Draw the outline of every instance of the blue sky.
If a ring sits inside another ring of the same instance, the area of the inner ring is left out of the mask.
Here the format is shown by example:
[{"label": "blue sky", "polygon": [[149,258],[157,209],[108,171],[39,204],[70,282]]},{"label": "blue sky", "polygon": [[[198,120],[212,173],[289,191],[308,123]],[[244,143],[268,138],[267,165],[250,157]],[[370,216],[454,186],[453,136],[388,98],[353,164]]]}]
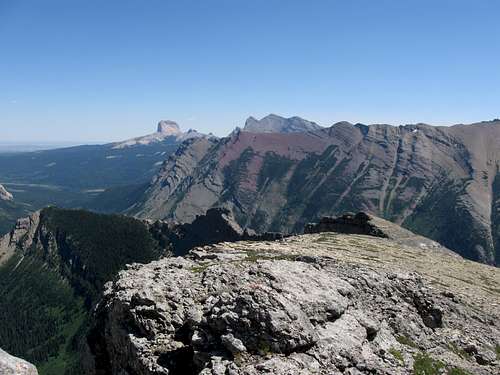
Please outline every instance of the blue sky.
[{"label": "blue sky", "polygon": [[401,124],[419,122],[437,124],[466,123],[500,117],[500,2],[493,0],[353,0],[347,1],[323,0],[200,0],[196,1],[130,0],[0,0],[0,141],[33,141],[33,142],[117,140],[152,132],[159,119],[173,119],[183,127],[224,135],[251,115],[261,117],[271,112],[287,116],[298,115],[327,126],[337,121]]}]

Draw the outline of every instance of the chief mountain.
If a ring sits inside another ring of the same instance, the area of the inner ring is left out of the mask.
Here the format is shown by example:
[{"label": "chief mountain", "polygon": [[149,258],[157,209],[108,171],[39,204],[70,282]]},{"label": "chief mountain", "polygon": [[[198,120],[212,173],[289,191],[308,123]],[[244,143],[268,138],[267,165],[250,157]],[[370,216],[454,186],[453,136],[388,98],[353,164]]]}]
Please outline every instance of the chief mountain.
[{"label": "chief mountain", "polygon": [[340,121],[327,129],[297,117],[286,119],[272,114],[259,121],[250,117],[243,129],[237,129],[227,138],[197,138],[186,141],[167,160],[142,193],[136,192],[137,201],[123,211],[142,218],[169,219],[188,222],[215,205],[230,208],[241,227],[259,232],[268,231],[299,232],[304,224],[325,215],[334,215],[347,211],[368,211],[438,241],[468,258],[491,264],[500,263],[500,120],[446,127],[438,127],[422,124],[400,126],[352,124]]}]

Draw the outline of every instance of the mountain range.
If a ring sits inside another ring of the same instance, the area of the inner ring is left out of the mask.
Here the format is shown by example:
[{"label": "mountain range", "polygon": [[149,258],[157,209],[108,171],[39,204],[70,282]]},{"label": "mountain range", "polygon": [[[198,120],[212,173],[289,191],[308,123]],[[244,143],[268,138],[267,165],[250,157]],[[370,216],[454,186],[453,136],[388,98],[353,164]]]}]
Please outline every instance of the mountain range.
[{"label": "mountain range", "polygon": [[[258,120],[251,118],[224,139],[191,131],[184,133],[172,121],[161,121],[153,134],[100,146],[85,146],[39,152],[0,155],[0,161],[19,163],[0,171],[7,182],[0,184],[0,229],[7,233],[0,239],[0,369],[7,373],[37,374],[34,367],[13,355],[34,363],[41,375],[158,374],[284,374],[377,373],[427,375],[432,374],[463,375],[495,373],[500,363],[500,345],[498,338],[499,269],[462,258],[499,266],[500,220],[500,120],[441,128],[423,124],[399,126],[338,123],[326,128],[298,117],[286,118],[270,115]],[[59,209],[53,205],[100,210]]]},{"label": "mountain range", "polygon": [[326,129],[296,117],[287,119],[271,115],[259,121],[250,118],[243,129],[238,129],[225,138],[199,138],[186,141],[165,162],[142,193],[136,193],[136,202],[122,212],[143,218],[166,219],[188,222],[212,207],[223,206],[231,210],[241,227],[259,232],[267,231],[298,232],[304,224],[325,215],[334,215],[347,211],[368,211],[442,243],[462,255],[474,260],[494,264],[500,262],[500,120],[472,124],[437,127],[424,124],[397,126],[379,124],[369,125],[340,122]]},{"label": "mountain range", "polygon": [[490,264],[499,264],[500,257],[500,120],[495,120],[467,125],[461,124],[447,127],[422,124],[395,126],[383,124],[366,125],[339,122],[327,128],[299,117],[286,118],[272,114],[260,119],[248,118],[243,128],[237,128],[227,137],[206,136],[193,130],[183,133],[174,121],[160,121],[156,133],[106,145],[82,146],[38,152],[0,155],[0,181],[14,198],[0,201],[0,228],[4,234],[17,218],[48,205],[67,207],[80,207],[104,213],[121,213],[144,219],[163,219],[189,223],[212,207],[224,207],[230,210],[239,225],[250,232],[274,231],[288,233],[300,232],[305,224],[325,216],[360,210],[370,212],[439,242],[467,258]]}]

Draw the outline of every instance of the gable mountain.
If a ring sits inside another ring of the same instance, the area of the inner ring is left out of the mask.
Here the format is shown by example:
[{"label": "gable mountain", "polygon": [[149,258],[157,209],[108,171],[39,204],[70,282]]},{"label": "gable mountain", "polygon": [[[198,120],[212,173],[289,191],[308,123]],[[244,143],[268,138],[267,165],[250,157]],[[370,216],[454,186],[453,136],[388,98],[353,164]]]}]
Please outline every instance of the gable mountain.
[{"label": "gable mountain", "polygon": [[249,119],[247,128],[233,132],[229,137],[221,139],[198,138],[188,141],[166,160],[160,170],[134,204],[125,211],[139,217],[166,218],[188,223],[211,207],[224,206],[231,210],[240,226],[257,231],[300,232],[305,223],[318,220],[322,216],[336,215],[346,211],[366,211],[401,225],[438,242],[468,258],[491,264],[500,264],[500,121],[496,120],[468,125],[438,127],[422,124],[400,126],[351,124],[343,121],[327,128],[297,132],[270,132],[269,129],[282,129],[286,119],[277,118],[275,125],[267,125],[276,116],[267,116],[260,132],[257,120]]},{"label": "gable mountain", "polygon": [[257,121],[254,117],[249,117],[246,121],[243,130],[247,132],[262,133],[289,133],[311,131],[319,130],[321,127],[315,123],[303,119],[299,117],[284,118],[275,114],[271,114]]}]

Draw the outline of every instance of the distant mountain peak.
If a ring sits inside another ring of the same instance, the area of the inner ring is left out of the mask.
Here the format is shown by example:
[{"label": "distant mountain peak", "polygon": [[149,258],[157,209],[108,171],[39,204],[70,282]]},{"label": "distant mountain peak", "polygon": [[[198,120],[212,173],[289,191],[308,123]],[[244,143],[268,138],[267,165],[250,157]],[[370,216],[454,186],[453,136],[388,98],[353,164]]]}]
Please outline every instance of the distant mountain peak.
[{"label": "distant mountain peak", "polygon": [[146,135],[141,137],[138,137],[115,143],[113,147],[115,149],[122,149],[122,148],[140,145],[149,145],[147,144],[162,142],[168,139],[177,142],[182,142],[187,139],[203,137],[207,136],[193,129],[189,129],[187,132],[183,132],[180,127],[176,122],[169,120],[160,120],[157,126],[157,130],[155,133]]},{"label": "distant mountain peak", "polygon": [[0,184],[0,200],[7,201],[12,201],[13,199],[13,195],[9,192],[6,190],[4,186]]},{"label": "distant mountain peak", "polygon": [[169,120],[163,120],[158,123],[157,132],[158,133],[160,133],[168,135],[176,135],[182,133],[180,128],[178,124],[176,122]]},{"label": "distant mountain peak", "polygon": [[315,123],[296,116],[287,118],[274,114],[270,114],[259,120],[252,116],[247,119],[244,127],[242,131],[258,133],[290,133],[314,131],[322,128]]}]

